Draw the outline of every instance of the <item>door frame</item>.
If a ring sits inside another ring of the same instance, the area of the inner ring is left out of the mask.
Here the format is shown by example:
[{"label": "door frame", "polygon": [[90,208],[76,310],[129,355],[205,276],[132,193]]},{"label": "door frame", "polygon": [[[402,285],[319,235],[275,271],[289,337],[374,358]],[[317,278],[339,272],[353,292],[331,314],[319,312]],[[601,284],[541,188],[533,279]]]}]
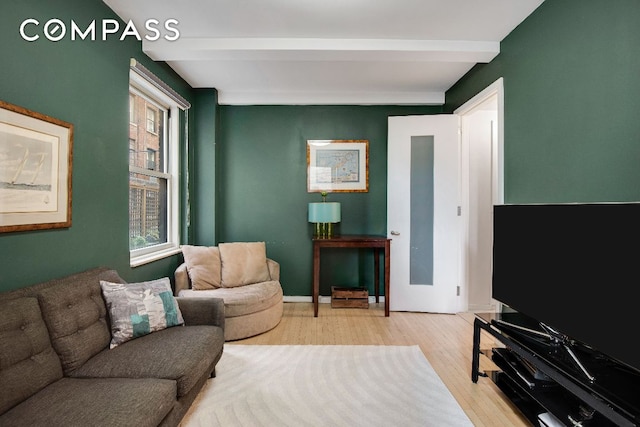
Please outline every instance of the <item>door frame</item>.
[{"label": "door frame", "polygon": [[[503,78],[499,77],[496,81],[474,96],[453,112],[460,117],[460,132],[462,132],[465,118],[490,99],[495,96],[497,101],[497,111],[498,121],[493,160],[496,166],[493,170],[492,179],[492,201],[494,205],[504,203],[504,91]],[[462,311],[469,311],[469,249],[466,243],[469,239],[470,227],[469,209],[470,205],[469,196],[469,155],[468,138],[464,138],[460,133],[461,144],[460,193],[460,199],[463,225],[460,234],[460,268],[459,275],[461,282],[461,295]],[[493,301],[487,307],[471,307],[473,311],[495,311],[496,307]]]}]

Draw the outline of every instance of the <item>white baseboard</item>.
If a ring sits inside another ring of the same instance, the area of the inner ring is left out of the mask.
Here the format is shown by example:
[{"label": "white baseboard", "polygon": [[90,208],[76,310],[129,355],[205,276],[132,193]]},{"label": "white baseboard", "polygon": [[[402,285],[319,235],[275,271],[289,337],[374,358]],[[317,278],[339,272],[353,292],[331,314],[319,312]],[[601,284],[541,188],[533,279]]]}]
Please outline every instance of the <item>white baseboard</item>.
[{"label": "white baseboard", "polygon": [[487,312],[497,312],[496,308],[497,308],[495,304],[470,304],[468,307],[467,311],[470,312],[474,313]]},{"label": "white baseboard", "polygon": [[[312,296],[286,296],[282,297],[284,302],[312,302]],[[319,303],[331,303],[331,296],[319,296]],[[375,303],[375,296],[369,296],[369,303]],[[385,297],[380,295],[379,299],[380,303],[385,303]]]},{"label": "white baseboard", "polygon": [[287,296],[285,295],[283,299],[285,303],[286,302],[312,302],[312,297],[310,296]]}]

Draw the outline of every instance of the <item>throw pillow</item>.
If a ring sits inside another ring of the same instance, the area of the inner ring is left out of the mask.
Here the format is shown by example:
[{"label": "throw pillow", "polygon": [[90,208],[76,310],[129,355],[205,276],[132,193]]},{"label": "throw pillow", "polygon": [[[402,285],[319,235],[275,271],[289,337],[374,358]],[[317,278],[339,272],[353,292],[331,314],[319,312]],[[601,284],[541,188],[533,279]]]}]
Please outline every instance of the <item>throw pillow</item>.
[{"label": "throw pillow", "polygon": [[267,263],[265,242],[235,242],[233,243],[223,243],[219,244],[221,263],[221,283],[222,287],[235,287],[249,284],[258,283],[270,280],[270,276]]},{"label": "throw pillow", "polygon": [[137,283],[113,283],[105,281],[100,282],[102,290],[110,316],[112,337],[109,348],[113,348],[129,340],[170,327],[184,324],[183,318],[171,289],[169,277],[152,281]]},{"label": "throw pillow", "polygon": [[198,290],[205,290],[219,288],[221,285],[221,268],[220,253],[217,247],[182,245],[182,251],[189,277],[192,283],[192,288]]}]

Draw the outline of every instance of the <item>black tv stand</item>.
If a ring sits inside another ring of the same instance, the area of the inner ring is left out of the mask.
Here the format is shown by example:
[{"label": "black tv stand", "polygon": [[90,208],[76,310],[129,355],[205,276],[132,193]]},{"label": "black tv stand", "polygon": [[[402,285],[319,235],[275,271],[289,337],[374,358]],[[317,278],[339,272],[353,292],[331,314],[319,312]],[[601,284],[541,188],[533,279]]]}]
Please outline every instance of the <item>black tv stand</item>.
[{"label": "black tv stand", "polygon": [[[567,426],[640,426],[640,376],[638,372],[620,364],[584,345],[560,334],[554,336],[555,330],[546,329],[534,320],[518,313],[478,313],[474,322],[472,369],[471,376],[474,383],[481,377],[490,376],[502,390],[534,425],[540,425],[539,414],[546,413]],[[489,355],[499,370],[490,375],[479,370],[481,350],[480,339],[483,330],[504,345],[490,350]]]},{"label": "black tv stand", "polygon": [[515,330],[515,335],[522,334],[525,336],[530,335],[534,338],[541,338],[552,348],[554,352],[559,351],[564,351],[573,363],[587,380],[591,383],[595,382],[596,377],[590,373],[573,350],[572,347],[576,345],[574,341],[570,339],[567,335],[563,334],[550,326],[542,322],[538,323],[540,330],[533,329],[500,319],[493,320],[499,328],[503,328]]}]

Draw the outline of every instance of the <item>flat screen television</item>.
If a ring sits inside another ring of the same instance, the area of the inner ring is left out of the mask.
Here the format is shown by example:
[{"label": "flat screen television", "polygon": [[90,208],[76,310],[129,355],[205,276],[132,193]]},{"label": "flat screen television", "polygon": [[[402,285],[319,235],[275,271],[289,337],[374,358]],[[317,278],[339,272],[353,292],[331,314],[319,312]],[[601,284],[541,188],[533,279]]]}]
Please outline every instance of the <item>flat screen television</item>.
[{"label": "flat screen television", "polygon": [[499,205],[494,207],[493,271],[492,286],[493,298],[517,311],[551,327],[572,339],[578,341],[635,370],[640,372],[640,347],[637,340],[640,335],[640,203],[595,203],[591,204],[555,204]]}]

